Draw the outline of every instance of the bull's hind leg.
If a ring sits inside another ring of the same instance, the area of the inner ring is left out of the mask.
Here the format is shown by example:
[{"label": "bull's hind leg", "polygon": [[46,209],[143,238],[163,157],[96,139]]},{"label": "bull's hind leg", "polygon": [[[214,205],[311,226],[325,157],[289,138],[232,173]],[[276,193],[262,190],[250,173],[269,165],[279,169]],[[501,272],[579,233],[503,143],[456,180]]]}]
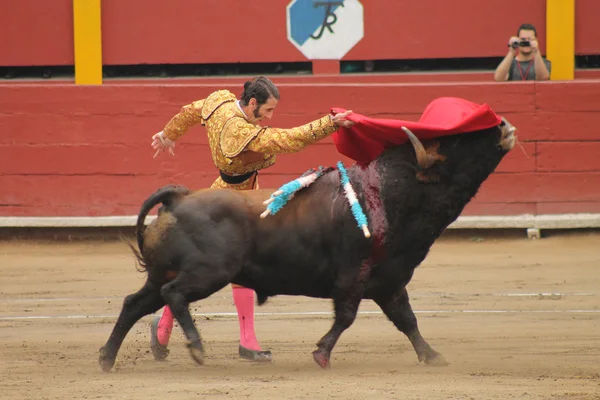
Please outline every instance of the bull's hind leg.
[{"label": "bull's hind leg", "polygon": [[212,267],[197,261],[188,261],[181,270],[176,279],[164,285],[161,290],[162,296],[171,309],[175,318],[178,322],[188,340],[188,346],[191,356],[199,364],[203,364],[204,360],[204,350],[201,337],[195,325],[189,310],[189,303],[206,298],[212,294],[226,286],[229,282],[229,274],[225,271],[216,266]]},{"label": "bull's hind leg", "polygon": [[396,327],[408,337],[418,356],[419,361],[429,365],[449,365],[442,355],[431,348],[422,336],[418,328],[417,320],[409,301],[409,297],[405,286],[392,295],[381,298],[374,298],[375,302],[380,306],[387,317],[393,322]]},{"label": "bull's hind leg", "polygon": [[335,317],[333,327],[320,340],[317,344],[318,349],[313,352],[313,356],[316,363],[324,369],[330,368],[330,358],[332,350],[342,333],[351,326],[356,317],[359,305],[362,299],[366,283],[372,268],[368,265],[363,265],[357,275],[351,275],[337,282],[336,287],[332,296],[334,304]]},{"label": "bull's hind leg", "polygon": [[146,282],[146,284],[137,292],[126,297],[124,301],[123,306],[117,321],[109,338],[105,345],[100,350],[99,362],[103,371],[109,372],[114,365],[117,354],[127,334],[134,324],[144,316],[155,312],[165,304],[162,298],[158,287]]}]

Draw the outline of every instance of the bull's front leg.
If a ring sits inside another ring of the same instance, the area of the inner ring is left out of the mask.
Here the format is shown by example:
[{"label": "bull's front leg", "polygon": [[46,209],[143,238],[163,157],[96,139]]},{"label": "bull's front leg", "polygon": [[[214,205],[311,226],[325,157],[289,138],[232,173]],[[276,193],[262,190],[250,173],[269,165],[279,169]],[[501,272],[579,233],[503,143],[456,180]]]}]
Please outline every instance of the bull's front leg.
[{"label": "bull's front leg", "polygon": [[364,264],[357,273],[342,277],[336,284],[332,298],[334,303],[334,323],[331,329],[321,338],[317,344],[318,349],[313,352],[313,357],[315,361],[321,368],[325,369],[330,367],[330,361],[331,353],[340,336],[346,329],[350,327],[355,320],[359,305],[362,299],[366,285],[370,275],[372,267],[370,264]]},{"label": "bull's front leg", "polygon": [[419,361],[429,365],[444,366],[449,364],[441,354],[431,348],[422,336],[418,328],[417,320],[409,301],[409,297],[406,288],[402,287],[395,293],[389,296],[374,298],[374,300],[381,308],[387,317],[393,322],[396,327],[408,337],[418,356]]}]

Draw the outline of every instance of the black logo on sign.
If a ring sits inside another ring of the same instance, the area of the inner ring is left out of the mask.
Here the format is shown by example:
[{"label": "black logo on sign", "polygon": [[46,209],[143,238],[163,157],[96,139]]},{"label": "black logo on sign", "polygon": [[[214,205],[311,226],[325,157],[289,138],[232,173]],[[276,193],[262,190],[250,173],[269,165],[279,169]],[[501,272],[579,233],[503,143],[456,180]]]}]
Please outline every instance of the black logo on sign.
[{"label": "black logo on sign", "polygon": [[317,40],[321,38],[323,34],[325,29],[328,29],[330,33],[334,33],[331,27],[333,25],[337,22],[337,17],[332,10],[333,6],[344,6],[343,1],[338,0],[336,1],[332,0],[330,1],[317,1],[313,2],[313,7],[325,7],[324,19],[319,32],[316,36],[311,34],[310,37]]}]

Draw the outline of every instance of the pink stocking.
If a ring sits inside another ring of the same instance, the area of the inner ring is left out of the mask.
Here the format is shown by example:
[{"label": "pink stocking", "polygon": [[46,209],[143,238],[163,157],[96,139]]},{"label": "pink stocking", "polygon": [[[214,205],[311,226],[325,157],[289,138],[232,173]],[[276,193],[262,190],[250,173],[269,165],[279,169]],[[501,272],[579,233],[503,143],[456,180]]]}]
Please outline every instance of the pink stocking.
[{"label": "pink stocking", "polygon": [[165,346],[168,345],[169,339],[172,331],[173,325],[174,317],[171,310],[170,310],[169,306],[165,306],[163,313],[160,320],[158,324],[157,335],[158,341],[160,344]]},{"label": "pink stocking", "polygon": [[233,292],[233,297],[237,310],[240,327],[240,344],[244,347],[250,350],[262,350],[255,335],[254,326],[254,292],[252,289],[236,286],[232,286]]}]

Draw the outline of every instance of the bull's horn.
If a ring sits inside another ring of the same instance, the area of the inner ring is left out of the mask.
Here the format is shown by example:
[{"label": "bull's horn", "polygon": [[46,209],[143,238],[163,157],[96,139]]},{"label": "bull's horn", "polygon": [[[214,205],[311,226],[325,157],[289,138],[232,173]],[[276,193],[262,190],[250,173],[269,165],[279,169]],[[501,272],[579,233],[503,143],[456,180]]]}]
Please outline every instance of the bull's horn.
[{"label": "bull's horn", "polygon": [[419,166],[424,169],[429,168],[434,162],[433,158],[428,155],[423,145],[415,135],[407,128],[403,126],[402,128],[407,135],[416,152],[416,156]]}]

